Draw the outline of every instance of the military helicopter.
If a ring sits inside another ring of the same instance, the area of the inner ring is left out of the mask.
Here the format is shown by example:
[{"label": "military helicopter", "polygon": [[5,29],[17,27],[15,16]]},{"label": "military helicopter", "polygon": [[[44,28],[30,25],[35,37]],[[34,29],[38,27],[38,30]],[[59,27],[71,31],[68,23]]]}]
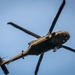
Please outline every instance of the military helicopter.
[{"label": "military helicopter", "polygon": [[30,35],[38,39],[36,40],[34,40],[28,43],[29,45],[27,50],[23,51],[21,51],[23,52],[14,57],[6,61],[4,61],[0,56],[0,65],[5,74],[6,75],[10,72],[8,70],[5,65],[6,64],[8,64],[12,62],[21,58],[25,59],[24,58],[25,56],[32,55],[40,55],[36,68],[34,74],[37,75],[41,62],[43,58],[45,52],[52,50],[54,51],[52,52],[56,52],[58,49],[63,48],[64,48],[70,51],[75,52],[75,49],[73,49],[67,46],[63,45],[65,43],[69,40],[70,36],[70,34],[66,31],[62,31],[52,32],[59,17],[61,12],[62,12],[62,10],[66,2],[64,1],[66,0],[63,0],[63,1],[54,19],[50,28],[48,32],[45,36],[41,36],[34,33],[24,28],[23,28],[16,24],[12,22],[8,22],[7,24],[9,24],[17,28]]}]

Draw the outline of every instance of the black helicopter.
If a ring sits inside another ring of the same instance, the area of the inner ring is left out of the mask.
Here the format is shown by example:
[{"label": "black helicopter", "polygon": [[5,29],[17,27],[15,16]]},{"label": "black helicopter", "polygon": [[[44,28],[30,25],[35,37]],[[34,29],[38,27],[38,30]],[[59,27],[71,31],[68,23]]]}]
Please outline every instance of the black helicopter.
[{"label": "black helicopter", "polygon": [[18,54],[18,55],[12,58],[7,61],[2,60],[1,56],[0,59],[0,65],[5,74],[7,75],[9,72],[5,65],[6,64],[8,64],[18,59],[23,58],[24,60],[24,56],[33,55],[40,55],[36,68],[34,74],[37,75],[40,65],[41,62],[43,58],[45,52],[52,50],[54,51],[52,52],[56,52],[59,48],[64,48],[73,52],[75,52],[75,49],[73,49],[64,45],[63,44],[67,42],[69,40],[70,36],[70,34],[66,31],[62,31],[52,32],[59,17],[61,12],[62,12],[62,10],[65,4],[65,0],[63,0],[63,1],[54,19],[50,28],[48,32],[45,36],[40,36],[24,28],[23,28],[12,22],[8,22],[7,24],[9,24],[19,29],[32,36],[38,39],[36,40],[34,40],[28,43],[29,45],[27,50],[23,51],[21,52],[23,53]]}]

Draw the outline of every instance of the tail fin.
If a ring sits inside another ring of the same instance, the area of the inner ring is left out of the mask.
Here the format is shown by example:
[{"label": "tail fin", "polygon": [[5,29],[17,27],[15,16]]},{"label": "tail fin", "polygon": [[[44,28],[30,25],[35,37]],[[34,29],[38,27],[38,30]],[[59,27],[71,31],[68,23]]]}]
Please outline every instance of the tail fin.
[{"label": "tail fin", "polygon": [[3,65],[3,61],[1,57],[0,58],[0,64],[1,68],[5,74],[6,75],[9,73],[8,69],[6,67],[4,63]]}]

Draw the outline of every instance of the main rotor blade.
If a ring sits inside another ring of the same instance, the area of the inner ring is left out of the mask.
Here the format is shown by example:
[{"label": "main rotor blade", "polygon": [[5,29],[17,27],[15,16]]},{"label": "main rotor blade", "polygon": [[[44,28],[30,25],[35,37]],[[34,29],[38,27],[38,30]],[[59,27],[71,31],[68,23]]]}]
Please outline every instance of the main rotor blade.
[{"label": "main rotor blade", "polygon": [[6,23],[9,24],[23,31],[28,34],[33,36],[37,38],[38,38],[42,37],[38,35],[22,27],[17,25],[17,24],[10,22]]},{"label": "main rotor blade", "polygon": [[58,19],[60,15],[60,13],[61,13],[63,8],[65,4],[65,0],[63,0],[63,2],[60,7],[56,15],[56,16],[53,21],[48,33],[52,33],[53,30]]},{"label": "main rotor blade", "polygon": [[43,58],[44,54],[41,54],[38,61],[35,71],[35,75],[37,75],[41,62]]},{"label": "main rotor blade", "polygon": [[70,51],[75,52],[75,49],[73,49],[69,47],[62,45],[62,47]]}]

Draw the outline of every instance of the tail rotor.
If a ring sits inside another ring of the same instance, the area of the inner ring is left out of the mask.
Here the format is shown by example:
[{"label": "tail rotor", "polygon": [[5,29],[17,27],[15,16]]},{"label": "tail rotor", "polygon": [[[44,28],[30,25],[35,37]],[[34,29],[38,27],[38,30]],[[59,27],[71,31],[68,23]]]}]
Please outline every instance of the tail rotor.
[{"label": "tail rotor", "polygon": [[7,75],[9,72],[6,66],[5,65],[4,63],[3,65],[4,62],[0,56],[0,66],[3,71],[5,75]]}]

